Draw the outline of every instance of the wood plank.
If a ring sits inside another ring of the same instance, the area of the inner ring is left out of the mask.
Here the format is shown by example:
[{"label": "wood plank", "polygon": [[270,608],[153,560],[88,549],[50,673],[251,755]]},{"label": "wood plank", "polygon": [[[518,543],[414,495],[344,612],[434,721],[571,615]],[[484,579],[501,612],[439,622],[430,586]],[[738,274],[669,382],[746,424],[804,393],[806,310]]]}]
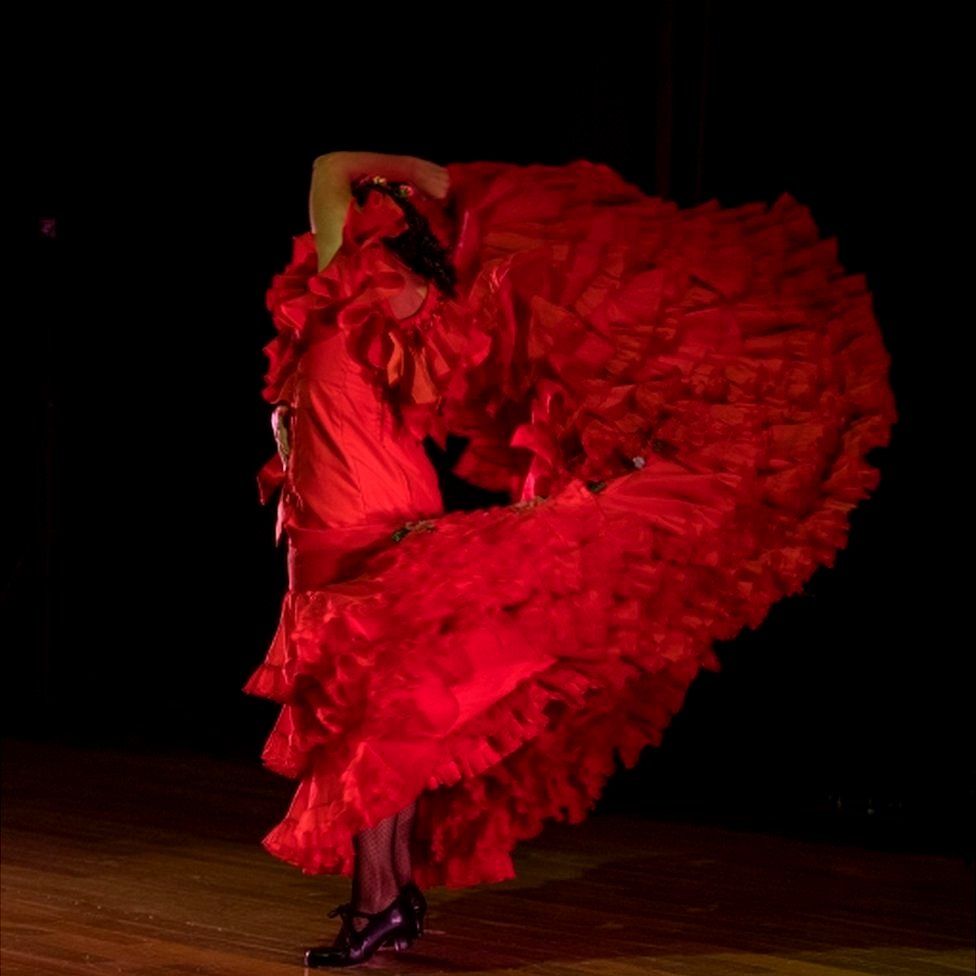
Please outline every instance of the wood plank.
[{"label": "wood plank", "polygon": [[[429,890],[428,932],[407,954],[379,953],[368,966],[405,973],[515,973],[532,976],[673,974],[677,976],[839,976],[843,974],[950,976],[973,972],[973,866],[950,858],[861,849],[737,829],[600,814],[579,825],[550,823],[540,837],[516,850],[517,878],[493,886]],[[260,837],[282,814],[294,784],[253,764],[182,754],[143,754],[5,739],[3,769],[2,969],[5,976],[96,974],[260,976],[294,972],[305,946],[331,938],[339,923],[325,914],[348,895],[348,881],[337,876],[308,877],[261,849]]]}]

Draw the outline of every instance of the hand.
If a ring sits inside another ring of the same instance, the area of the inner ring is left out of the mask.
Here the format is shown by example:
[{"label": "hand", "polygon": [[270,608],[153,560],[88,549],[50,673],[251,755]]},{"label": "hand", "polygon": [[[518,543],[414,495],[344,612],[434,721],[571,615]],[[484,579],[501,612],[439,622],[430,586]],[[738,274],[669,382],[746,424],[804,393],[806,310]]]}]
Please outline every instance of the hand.
[{"label": "hand", "polygon": [[291,451],[291,446],[289,434],[289,408],[287,404],[278,404],[272,414],[271,423],[278,450],[283,466],[287,466],[288,461]]},{"label": "hand", "polygon": [[442,200],[447,196],[450,185],[450,177],[447,169],[433,162],[415,157],[406,157],[412,160],[413,172],[412,181],[422,190],[438,200]]}]

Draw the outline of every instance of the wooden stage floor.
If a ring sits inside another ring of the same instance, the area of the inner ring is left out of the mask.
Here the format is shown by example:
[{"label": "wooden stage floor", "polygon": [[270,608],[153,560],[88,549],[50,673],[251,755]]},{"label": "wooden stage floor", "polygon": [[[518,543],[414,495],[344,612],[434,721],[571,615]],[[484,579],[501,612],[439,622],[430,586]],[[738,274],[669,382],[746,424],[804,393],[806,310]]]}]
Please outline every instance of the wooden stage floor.
[{"label": "wooden stage floor", "polygon": [[[406,953],[379,952],[367,965],[345,970],[429,974],[628,974],[829,976],[833,974],[961,974],[973,972],[973,866],[957,858],[882,852],[738,830],[598,814],[579,826],[555,823],[516,851],[517,879],[465,890],[430,889],[427,933]],[[348,896],[348,880],[337,876],[310,877],[264,853],[259,837],[282,816],[294,784],[251,764],[180,755],[143,755],[5,740],[3,746],[2,976],[61,974],[192,974],[255,976],[301,972],[303,946],[330,938],[339,923],[325,913]]]}]

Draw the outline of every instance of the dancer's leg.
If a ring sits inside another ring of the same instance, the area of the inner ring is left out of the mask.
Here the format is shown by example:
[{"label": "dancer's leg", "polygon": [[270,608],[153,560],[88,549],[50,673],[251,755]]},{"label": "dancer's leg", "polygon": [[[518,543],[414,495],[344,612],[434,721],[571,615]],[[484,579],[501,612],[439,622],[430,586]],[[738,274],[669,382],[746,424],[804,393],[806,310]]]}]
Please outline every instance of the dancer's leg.
[{"label": "dancer's leg", "polygon": [[392,866],[396,883],[400,888],[411,879],[410,839],[416,810],[416,798],[411,804],[404,808],[395,815],[395,823],[392,839]]},{"label": "dancer's leg", "polygon": [[[393,870],[391,860],[391,848],[397,814],[392,814],[371,827],[360,831],[354,838],[355,861],[351,899],[354,910],[368,912],[376,912],[382,910],[397,896],[399,888]],[[358,930],[368,924],[368,920],[354,915],[351,922]]]}]

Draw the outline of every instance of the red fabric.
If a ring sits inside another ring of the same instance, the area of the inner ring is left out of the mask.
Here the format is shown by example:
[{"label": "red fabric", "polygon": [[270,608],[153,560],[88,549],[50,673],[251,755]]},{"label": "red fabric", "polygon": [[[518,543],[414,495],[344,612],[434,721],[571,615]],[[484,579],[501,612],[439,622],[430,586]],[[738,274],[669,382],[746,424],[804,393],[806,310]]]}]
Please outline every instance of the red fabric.
[{"label": "red fabric", "polygon": [[[451,300],[406,269],[381,240],[404,227],[397,204],[377,191],[349,212],[339,254],[319,273],[311,233],[296,236],[292,260],[267,292],[274,324],[264,398],[293,404],[294,444],[288,472],[272,457],[258,475],[264,501],[280,486],[279,527],[288,536],[290,580],[271,647],[243,689],[282,704],[262,755],[268,767],[299,782],[289,810],[262,841],[269,852],[309,873],[353,873],[352,835],[419,798],[413,857],[417,883],[461,887],[515,877],[510,852],[550,819],[580,822],[596,802],[618,756],[629,768],[663,733],[701,668],[720,668],[711,644],[759,626],[776,600],[796,592],[846,544],[851,510],[877,487],[880,475],[866,454],[887,443],[897,418],[884,347],[863,275],[844,272],[833,239],[822,239],[808,210],[787,193],[773,203],[721,208],[715,200],[689,210],[644,194],[605,165],[579,160],[563,166],[479,162],[450,164],[451,192],[444,205],[415,193],[460,271],[457,297]],[[454,471],[483,487],[509,490],[516,504],[445,514],[421,439],[449,432],[471,438]]]}]

